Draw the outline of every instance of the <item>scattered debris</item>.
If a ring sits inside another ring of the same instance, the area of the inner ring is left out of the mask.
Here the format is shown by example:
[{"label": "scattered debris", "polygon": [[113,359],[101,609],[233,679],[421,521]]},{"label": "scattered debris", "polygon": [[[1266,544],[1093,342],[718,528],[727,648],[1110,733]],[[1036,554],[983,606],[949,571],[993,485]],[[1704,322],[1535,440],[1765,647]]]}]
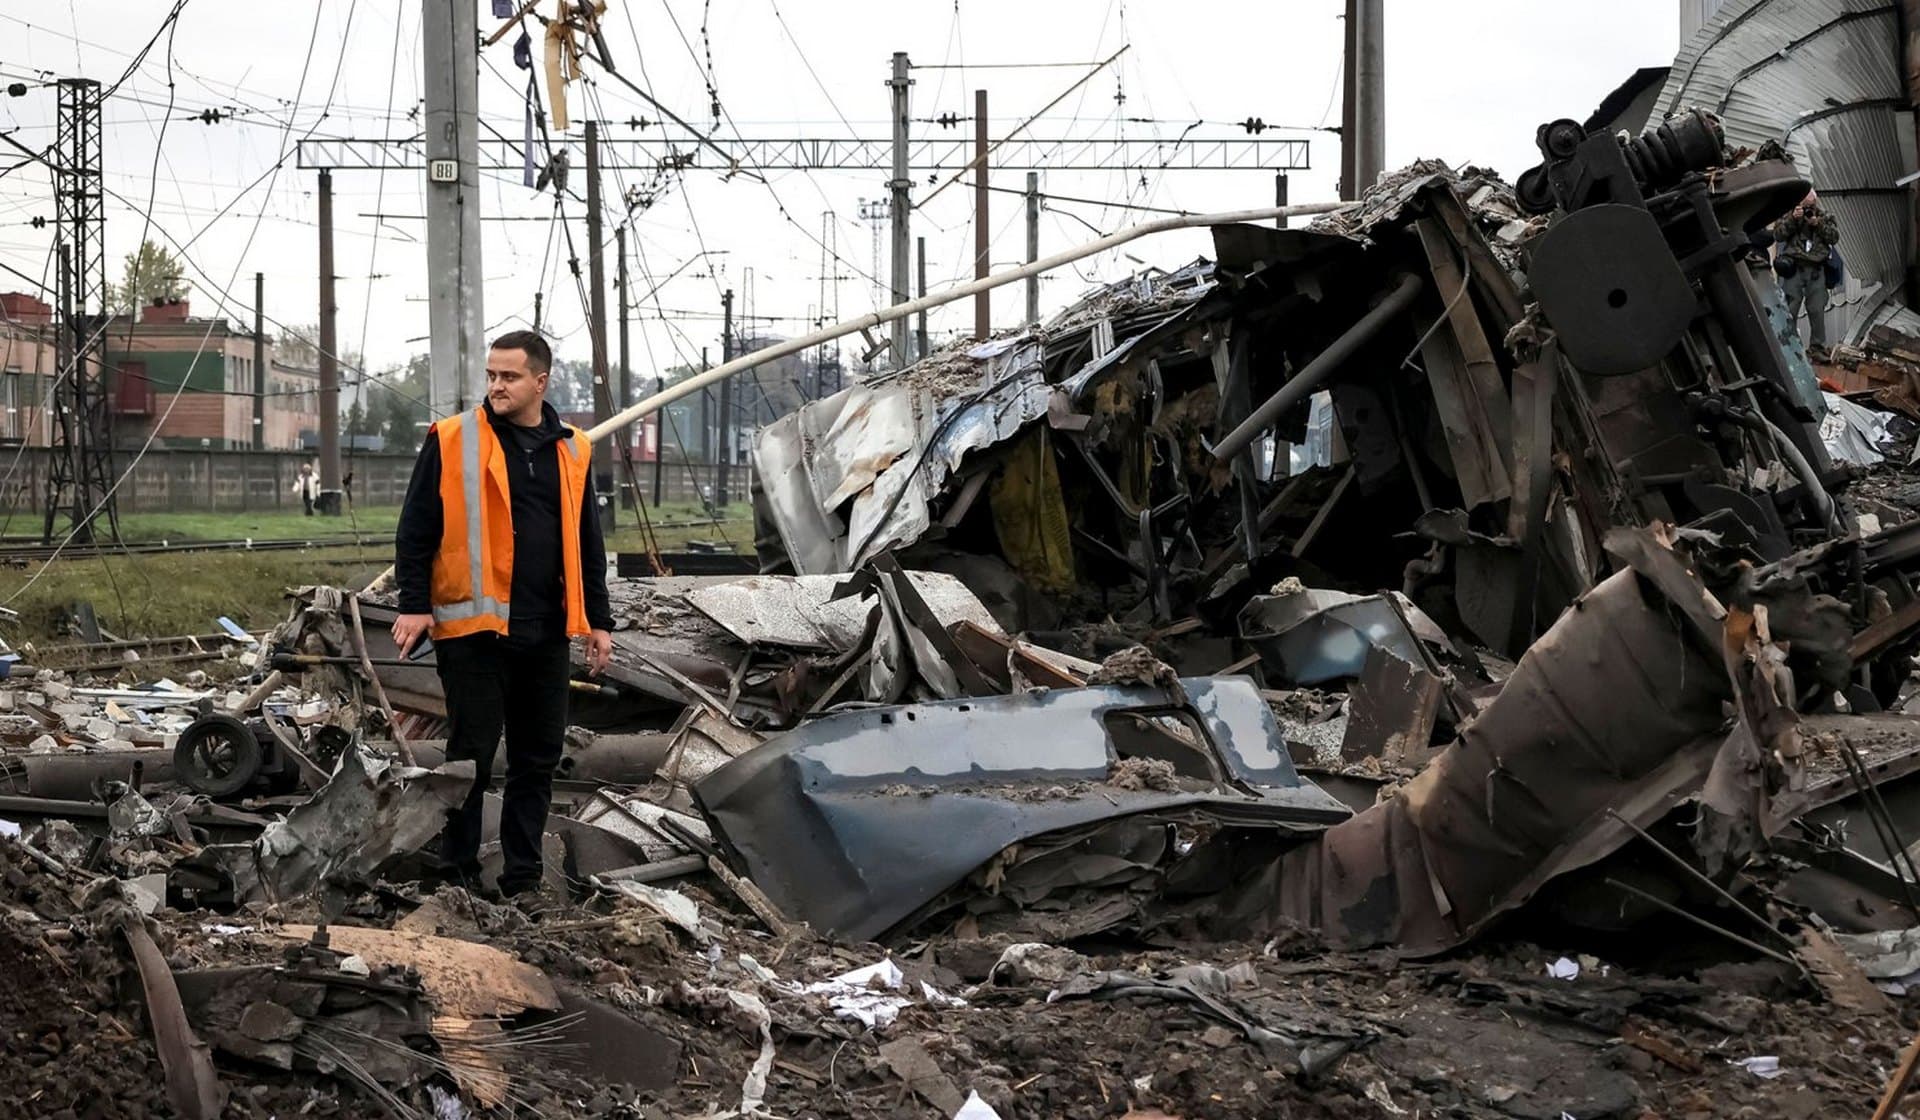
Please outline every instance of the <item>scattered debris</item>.
[{"label": "scattered debris", "polygon": [[[392,592],[300,588],[282,626],[142,644],[92,631],[83,645],[0,652],[0,1065],[26,1099],[116,1115],[63,1079],[91,1065],[96,1035],[157,1072],[122,1111],[279,1113],[629,1115],[734,1114],[1006,1116],[1861,1114],[1898,1063],[1894,1101],[1920,1062],[1882,1028],[1920,978],[1920,879],[1907,812],[1920,776],[1920,491],[1908,469],[1920,411],[1920,340],[1892,316],[1815,365],[1792,343],[1766,271],[1733,251],[1808,189],[1778,149],[1728,151],[1723,121],[1696,110],[1629,137],[1556,120],[1539,130],[1542,163],[1510,187],[1486,172],[1421,161],[1309,229],[1216,228],[1213,260],[1100,287],[1050,320],[853,384],[760,428],[754,452],[762,574],[613,579],[614,664],[578,685],[538,897],[498,903],[483,883],[440,884],[422,853],[473,780],[472,764],[443,760],[447,709],[433,660],[391,647]],[[142,675],[174,655],[208,666],[179,682]],[[147,1021],[120,997],[137,972]]]}]

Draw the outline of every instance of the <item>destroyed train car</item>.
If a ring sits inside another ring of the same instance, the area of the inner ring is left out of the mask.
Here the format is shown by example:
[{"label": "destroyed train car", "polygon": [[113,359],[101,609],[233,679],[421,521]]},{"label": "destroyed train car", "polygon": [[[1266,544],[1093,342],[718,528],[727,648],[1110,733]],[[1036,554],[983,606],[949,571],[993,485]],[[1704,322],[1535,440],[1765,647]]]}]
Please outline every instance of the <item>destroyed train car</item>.
[{"label": "destroyed train car", "polygon": [[[1639,882],[1662,846],[1722,887],[1760,852],[1786,846],[1853,870],[1903,854],[1894,839],[1861,848],[1871,797],[1836,760],[1903,775],[1920,763],[1912,719],[1875,720],[1914,699],[1911,654],[1920,635],[1920,522],[1860,533],[1846,496],[1856,469],[1831,462],[1818,431],[1826,405],[1746,237],[1805,193],[1805,180],[1769,153],[1728,154],[1712,116],[1687,112],[1630,141],[1556,121],[1539,130],[1542,163],[1511,188],[1486,174],[1417,163],[1312,229],[1216,228],[1217,260],[1110,285],[1040,327],[950,350],[811,404],[762,431],[756,449],[762,576],[618,579],[614,666],[576,695],[574,774],[627,788],[569,795],[570,873],[728,867],[776,924],[799,919],[834,937],[901,939],[952,930],[1053,940],[1165,926],[1236,938],[1297,921],[1345,942],[1444,950],[1535,897],[1567,915],[1596,906],[1624,922],[1649,912],[1611,887],[1585,896],[1555,880]],[[334,592],[309,592],[275,642],[323,659],[355,652]],[[429,666],[400,663],[380,671],[403,725],[428,736],[445,713]],[[1889,878],[1856,873],[1842,892],[1856,908],[1895,911]],[[377,603],[368,648],[386,662]]]},{"label": "destroyed train car", "polygon": [[[1012,925],[1043,934],[1179,921],[1237,937],[1296,920],[1351,943],[1433,950],[1458,944],[1568,870],[1659,859],[1631,842],[1641,835],[1723,881],[1769,845],[1809,843],[1842,860],[1859,852],[1777,809],[1873,796],[1831,775],[1837,756],[1903,773],[1920,748],[1912,719],[1873,719],[1908,702],[1920,612],[1912,525],[1862,535],[1845,495],[1856,472],[1831,460],[1818,430],[1828,408],[1750,237],[1806,194],[1807,182],[1775,151],[1728,153],[1716,118],[1691,110],[1631,140],[1551,121],[1537,135],[1542,161],[1512,189],[1486,174],[1418,163],[1307,231],[1217,227],[1217,260],[1110,285],[1039,327],[950,350],[810,405],[761,431],[755,451],[762,566],[809,575],[860,570],[878,561],[957,574],[1009,630],[1039,637],[1094,618],[1154,642],[1179,677],[1250,672],[1279,699],[1307,685],[1350,689],[1335,763],[1371,756],[1419,776],[1396,796],[1324,831],[1208,829],[1184,838],[1122,915]],[[875,904],[905,891],[882,841],[948,795],[962,747],[921,771],[913,727],[876,739],[877,721],[906,710],[833,717],[775,741],[695,787],[720,842],[756,876],[831,930],[894,931],[907,908]],[[982,928],[1027,850],[1080,844],[1078,872],[1051,868],[1053,888],[1113,864],[1062,816],[1062,832],[992,833],[972,873],[933,860],[909,893],[925,909],[970,889],[977,907],[957,928]],[[1844,891],[1860,906],[1892,910],[1885,878]],[[1602,900],[1558,899],[1645,917],[1649,908],[1610,889]],[[1821,721],[1823,751],[1801,749],[1801,713]],[[987,786],[1014,767],[974,763],[968,776]],[[1044,793],[1052,779],[1018,775],[1019,797]],[[1706,823],[1673,836],[1680,805]],[[1307,750],[1283,715],[1282,736],[1299,759]],[[1890,837],[1874,858],[1902,858]]]},{"label": "destroyed train car", "polygon": [[1608,528],[1659,521],[1709,529],[1770,559],[1849,530],[1836,499],[1848,476],[1830,463],[1816,429],[1825,408],[1803,355],[1779,344],[1773,283],[1744,259],[1745,237],[1805,194],[1806,181],[1777,158],[1728,165],[1713,118],[1689,113],[1628,144],[1559,121],[1543,130],[1543,165],[1516,192],[1487,174],[1418,163],[1308,231],[1235,226],[1214,229],[1218,260],[1114,283],[1037,328],[954,348],[814,403],[761,430],[755,449],[763,566],[803,574],[852,571],[886,549],[902,550],[902,564],[960,574],[1013,627],[1044,629],[1056,620],[1047,598],[1079,595],[1100,613],[1163,624],[1198,614],[1223,633],[1248,599],[1290,575],[1313,587],[1401,591],[1449,630],[1512,659],[1611,568],[1601,543]]}]

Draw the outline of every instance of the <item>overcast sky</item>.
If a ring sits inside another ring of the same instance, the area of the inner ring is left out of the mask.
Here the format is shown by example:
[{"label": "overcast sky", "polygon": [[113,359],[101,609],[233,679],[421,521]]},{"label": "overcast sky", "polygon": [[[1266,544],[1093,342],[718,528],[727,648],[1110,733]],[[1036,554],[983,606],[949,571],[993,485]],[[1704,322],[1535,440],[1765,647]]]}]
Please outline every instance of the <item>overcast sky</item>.
[{"label": "overcast sky", "polygon": [[[1090,62],[1130,49],[1028,130],[1038,138],[1178,137],[1197,119],[1189,138],[1244,136],[1232,123],[1254,116],[1311,141],[1312,169],[1292,175],[1293,202],[1333,199],[1339,138],[1316,128],[1338,124],[1342,0],[1221,3],[1210,0],[831,0],[613,0],[606,38],[618,68],[695,126],[711,127],[707,56],[727,138],[887,136],[890,53],[905,49],[916,65],[912,116],[971,115],[974,88],[989,89],[991,133],[997,138],[1087,73],[1085,68],[986,68],[989,64]],[[293,325],[317,318],[314,172],[297,170],[289,153],[300,136],[412,137],[420,88],[419,5],[401,0],[188,0],[170,43],[164,36],[106,108],[109,278],[152,220],[151,238],[186,246],[195,313],[251,317],[253,272],[264,272],[268,318]],[[1553,116],[1583,117],[1636,68],[1670,62],[1679,32],[1675,0],[1619,0],[1599,6],[1548,0],[1386,0],[1387,165],[1428,157],[1494,167],[1510,179],[1534,161],[1533,129]],[[883,196],[887,172],[772,173],[769,185],[698,170],[667,181],[632,223],[636,295],[679,269],[635,315],[632,359],[637,377],[718,349],[720,290],[732,287],[763,330],[795,335],[820,314],[850,316],[874,304],[872,227],[859,221],[860,200]],[[340,340],[380,369],[426,347],[422,174],[339,172],[334,180]],[[517,169],[485,174],[482,205],[484,223],[485,319],[491,331],[529,323],[539,289],[562,357],[587,357],[584,316],[550,198],[524,189]],[[113,82],[152,36],[169,6],[159,0],[70,0],[69,4],[0,4],[0,73],[8,81],[77,75]],[[1074,197],[1201,211],[1272,204],[1268,173],[1154,170],[1125,171],[1045,173],[1042,189]],[[45,170],[30,164],[0,178],[0,263],[48,282],[52,231],[29,223],[54,214]],[[1043,314],[1146,263],[1177,267],[1208,249],[1203,233],[1152,238],[1052,275],[1042,286]],[[952,188],[915,214],[915,233],[927,236],[930,289],[970,272],[972,193]],[[482,56],[481,113],[503,136],[520,137],[523,75],[512,66],[509,37]],[[1115,207],[1057,202],[1041,217],[1041,253],[1053,252],[1148,216]],[[36,86],[20,97],[0,97],[0,129],[35,150],[53,141],[54,90]],[[632,135],[627,120],[660,115],[608,78],[570,93],[575,116],[609,119],[609,137]],[[1021,200],[992,195],[994,265],[1025,259]],[[1017,285],[996,294],[995,325],[1015,324],[1024,302]],[[970,301],[933,318],[935,333],[971,325]],[[611,198],[654,176],[624,171],[605,185]],[[839,253],[823,298],[821,238]],[[585,272],[583,208],[567,204]],[[210,125],[196,118],[209,107],[239,114]],[[1022,187],[1024,174],[1007,171],[996,185]],[[28,286],[4,274],[0,291]],[[483,32],[497,26],[481,2]]]}]

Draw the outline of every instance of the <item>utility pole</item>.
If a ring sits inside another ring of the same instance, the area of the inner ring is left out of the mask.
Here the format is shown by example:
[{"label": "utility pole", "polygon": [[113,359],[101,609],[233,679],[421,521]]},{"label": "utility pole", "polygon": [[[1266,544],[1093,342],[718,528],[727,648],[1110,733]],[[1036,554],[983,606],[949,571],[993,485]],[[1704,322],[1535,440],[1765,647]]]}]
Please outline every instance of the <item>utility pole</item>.
[{"label": "utility pole", "polygon": [[264,274],[256,271],[254,299],[253,390],[251,415],[252,429],[251,445],[256,451],[265,448],[264,403],[267,381],[263,322]]},{"label": "utility pole", "polygon": [[[1275,206],[1283,208],[1289,205],[1289,180],[1286,172],[1277,172],[1275,179]],[[1284,217],[1278,217],[1274,219],[1276,228],[1287,228],[1288,220]]]},{"label": "utility pole", "polygon": [[424,153],[428,166],[426,197],[430,356],[429,411],[433,418],[464,410],[480,396],[478,388],[484,368],[478,129],[477,118],[478,6],[470,0],[422,0],[422,35],[424,87]]},{"label": "utility pole", "polygon": [[[891,286],[892,304],[897,305],[908,301],[910,214],[908,155],[910,108],[909,90],[913,82],[909,75],[908,53],[896,51],[892,57],[892,78],[888,83],[892,91],[893,130],[892,177],[888,184],[891,190],[891,231],[892,237]],[[899,368],[911,363],[908,348],[908,321],[904,318],[895,320],[892,331],[893,360]]]},{"label": "utility pole", "polygon": [[319,354],[320,508],[323,512],[337,514],[341,477],[339,438],[337,337],[331,172],[323,168],[319,173],[318,213],[319,231]]},{"label": "utility pole", "polygon": [[[618,297],[618,335],[619,401],[621,411],[632,405],[632,384],[629,360],[629,296],[627,262],[626,227],[624,223],[616,227],[617,267],[616,281]],[[632,449],[634,430],[629,424],[618,436],[625,456]],[[657,463],[660,442],[657,436],[657,423],[654,448]],[[629,494],[629,500],[637,505],[639,494]]]},{"label": "utility pole", "polygon": [[[587,223],[589,282],[589,329],[592,371],[592,409],[596,425],[613,414],[608,357],[604,266],[602,246],[603,225],[600,172],[598,122],[589,119],[585,126],[587,194]],[[615,490],[616,471],[609,464],[595,469],[597,493],[604,498],[611,498]],[[608,500],[599,509],[603,530],[613,526],[615,500]],[[615,440],[614,454],[616,458],[622,453]]]},{"label": "utility pole", "polygon": [[[988,98],[986,89],[975,90],[975,265],[974,274],[976,281],[988,276],[990,261],[988,166]],[[985,340],[991,332],[991,292],[983,289],[975,295],[975,340]]]},{"label": "utility pole", "polygon": [[[1039,259],[1039,225],[1040,209],[1039,176],[1037,172],[1029,171],[1026,176],[1026,262],[1031,263]],[[1026,324],[1033,325],[1039,321],[1039,278],[1037,274],[1028,278],[1026,282]]]},{"label": "utility pole", "polygon": [[[929,354],[929,342],[927,312],[923,309],[917,314],[917,332],[916,358],[923,361]],[[924,237],[918,237],[917,242],[917,293],[920,298],[926,297],[927,276],[926,263],[926,242]]]},{"label": "utility pole", "polygon": [[1356,47],[1356,32],[1359,24],[1358,7],[1361,0],[1345,0],[1344,16],[1342,21],[1343,39],[1340,144],[1340,170],[1337,182],[1337,195],[1342,200],[1350,201],[1357,198],[1355,166],[1358,132],[1355,113],[1355,93],[1357,85]]},{"label": "utility pole", "polygon": [[589,330],[592,370],[592,408],[596,425],[612,414],[608,368],[604,266],[601,248],[602,232],[598,123],[590,120],[585,123],[586,197],[589,280]]},{"label": "utility pole", "polygon": [[533,330],[539,334],[542,330],[542,320],[543,294],[539,291],[535,291],[534,299]]},{"label": "utility pole", "polygon": [[[656,508],[661,505],[663,494],[663,466],[665,454],[664,436],[668,415],[664,409],[652,416],[654,430],[653,493],[653,503]],[[656,394],[665,391],[664,376],[656,375]],[[682,447],[681,452],[684,460],[686,450]]]},{"label": "utility pole", "polygon": [[[728,503],[728,477],[733,451],[733,406],[732,383],[730,379],[721,382],[719,405],[719,445],[716,459],[714,497],[717,508],[723,509]],[[723,293],[723,364],[733,358],[733,313],[734,293],[730,288]]]},{"label": "utility pole", "polygon": [[1384,31],[1383,0],[1346,0],[1346,48],[1342,132],[1342,165],[1341,192],[1344,199],[1357,199],[1378,180],[1384,169]]}]

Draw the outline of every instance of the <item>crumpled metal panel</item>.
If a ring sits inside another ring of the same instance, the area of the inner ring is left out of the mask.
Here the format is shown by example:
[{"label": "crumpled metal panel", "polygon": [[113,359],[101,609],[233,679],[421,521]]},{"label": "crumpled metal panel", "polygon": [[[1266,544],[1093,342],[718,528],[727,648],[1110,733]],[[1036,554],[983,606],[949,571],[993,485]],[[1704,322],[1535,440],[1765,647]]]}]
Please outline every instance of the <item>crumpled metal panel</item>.
[{"label": "crumpled metal panel", "polygon": [[831,426],[851,398],[850,391],[844,391],[787,414],[760,429],[752,452],[755,479],[761,489],[761,498],[771,514],[796,571],[802,574],[840,571],[839,558],[844,548],[845,526],[817,501],[814,460],[822,431]]},{"label": "crumpled metal panel", "polygon": [[1655,120],[1696,106],[1720,115],[1729,145],[1756,148],[1769,139],[1784,142],[1796,165],[1822,193],[1822,201],[1840,223],[1842,252],[1852,278],[1842,299],[1828,313],[1840,337],[1860,337],[1869,326],[1873,312],[1899,291],[1911,253],[1911,211],[1906,192],[1886,189],[1915,168],[1911,145],[1904,136],[1911,116],[1895,104],[1907,101],[1898,5],[1890,0],[1730,0],[1681,48],[1655,109]]},{"label": "crumpled metal panel", "polygon": [[[834,592],[845,580],[834,576],[758,576],[707,583],[687,593],[687,601],[742,642],[841,652],[851,649],[861,640],[874,601],[856,596],[834,599]],[[905,573],[943,628],[966,620],[993,634],[1003,633],[988,611],[958,578],[933,571]]]},{"label": "crumpled metal panel", "polygon": [[1252,597],[1238,620],[1242,637],[1257,650],[1268,667],[1294,686],[1308,686],[1362,675],[1370,649],[1378,648],[1416,666],[1426,663],[1409,620],[1417,615],[1428,635],[1445,636],[1410,603],[1395,593],[1391,603],[1386,595],[1361,596],[1325,589],[1303,589],[1292,593]]},{"label": "crumpled metal panel", "polygon": [[1151,813],[1208,817],[1254,827],[1316,830],[1349,816],[1344,805],[1297,775],[1270,710],[1247,678],[1183,679],[1187,711],[1211,742],[1190,743],[1188,763],[1212,771],[1212,778],[1189,777],[1170,789],[1128,788],[1107,781],[1117,757],[1107,721],[1160,715],[1182,708],[1164,692],[1144,687],[1094,687],[844,712],[814,720],[761,746],[696,783],[694,797],[714,829],[754,881],[784,911],[833,936],[865,941],[881,936],[1006,848],[1061,830]]},{"label": "crumpled metal panel", "polygon": [[1601,858],[1631,834],[1613,827],[1606,811],[1665,810],[1675,790],[1697,789],[1724,737],[1723,707],[1732,689],[1719,655],[1645,577],[1626,569],[1593,588],[1529,649],[1497,698],[1399,796],[1328,830],[1320,840],[1288,851],[1224,898],[1223,934],[1253,933],[1287,919],[1318,929],[1335,943],[1353,946],[1392,944],[1409,953],[1437,952],[1458,944],[1531,895],[1547,878]]},{"label": "crumpled metal panel", "polygon": [[853,570],[878,553],[917,540],[930,527],[929,503],[969,452],[999,444],[1047,413],[1049,390],[1042,372],[1043,343],[1038,335],[1026,335],[977,346],[965,356],[972,367],[958,366],[950,355],[936,369],[923,364],[813,402],[761,430],[754,448],[754,462],[768,508],[799,574],[823,574]]}]

